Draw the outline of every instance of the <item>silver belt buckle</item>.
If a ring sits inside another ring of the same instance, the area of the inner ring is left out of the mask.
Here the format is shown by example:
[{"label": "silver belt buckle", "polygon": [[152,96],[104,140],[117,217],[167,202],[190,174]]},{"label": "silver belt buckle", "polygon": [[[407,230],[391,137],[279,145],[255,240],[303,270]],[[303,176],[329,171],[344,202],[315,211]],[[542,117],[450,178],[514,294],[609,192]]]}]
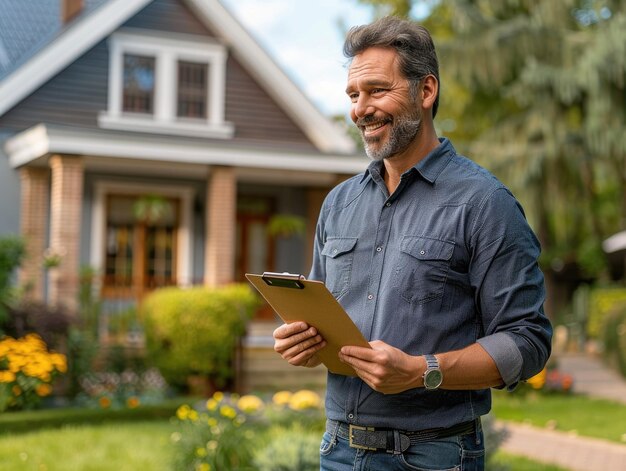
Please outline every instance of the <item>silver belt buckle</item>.
[{"label": "silver belt buckle", "polygon": [[378,449],[374,447],[369,447],[357,444],[353,442],[353,430],[366,431],[375,431],[375,427],[368,427],[349,424],[349,446],[356,449],[360,449],[372,451],[377,451]]}]

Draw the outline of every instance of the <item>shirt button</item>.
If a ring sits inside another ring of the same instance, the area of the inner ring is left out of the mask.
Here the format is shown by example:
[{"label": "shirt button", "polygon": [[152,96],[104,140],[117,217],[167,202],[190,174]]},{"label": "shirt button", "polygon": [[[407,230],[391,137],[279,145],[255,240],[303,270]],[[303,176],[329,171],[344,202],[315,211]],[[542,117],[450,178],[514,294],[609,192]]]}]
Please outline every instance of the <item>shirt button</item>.
[{"label": "shirt button", "polygon": [[349,415],[348,413],[348,417],[349,419],[353,419],[354,418],[354,414],[350,413]]},{"label": "shirt button", "polygon": [[420,252],[421,255],[424,255],[425,253],[424,249],[423,251],[422,249]]},{"label": "shirt button", "polygon": [[368,300],[371,300],[375,297],[371,294],[370,294],[367,296]]},{"label": "shirt button", "polygon": [[381,248],[380,246],[376,248],[377,253],[378,252],[381,252],[382,250],[382,246]]},{"label": "shirt button", "polygon": [[386,207],[390,207],[391,205],[390,201],[389,203],[388,201],[385,205]]},{"label": "shirt button", "polygon": [[333,254],[335,254],[339,251],[336,249],[335,249],[333,250]]}]

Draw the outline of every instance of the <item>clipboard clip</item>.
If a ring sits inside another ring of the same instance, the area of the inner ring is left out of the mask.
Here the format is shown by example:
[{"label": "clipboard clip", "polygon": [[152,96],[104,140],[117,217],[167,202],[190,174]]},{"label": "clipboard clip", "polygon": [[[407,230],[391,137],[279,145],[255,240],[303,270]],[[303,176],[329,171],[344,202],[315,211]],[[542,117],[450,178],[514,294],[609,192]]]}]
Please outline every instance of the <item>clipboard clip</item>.
[{"label": "clipboard clip", "polygon": [[305,285],[301,282],[306,279],[303,275],[297,274],[293,274],[285,272],[281,273],[275,272],[264,272],[262,276],[263,281],[270,286],[276,287],[280,287],[296,289],[304,289]]}]

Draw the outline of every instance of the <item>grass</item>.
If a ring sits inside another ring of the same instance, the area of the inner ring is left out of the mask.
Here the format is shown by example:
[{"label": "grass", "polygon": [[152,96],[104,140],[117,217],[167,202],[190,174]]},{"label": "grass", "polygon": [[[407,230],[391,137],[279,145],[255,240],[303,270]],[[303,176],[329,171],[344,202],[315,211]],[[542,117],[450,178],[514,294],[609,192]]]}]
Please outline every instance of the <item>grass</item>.
[{"label": "grass", "polygon": [[173,428],[168,420],[110,423],[95,425],[68,425],[58,429],[47,429],[14,435],[8,434],[0,437],[0,469],[6,470],[41,471],[131,471],[141,470],[162,471],[170,470],[171,454],[169,438]]},{"label": "grass", "polygon": [[579,435],[603,439],[622,444],[626,442],[626,405],[599,399],[593,399],[582,395],[540,394],[533,392],[526,394],[508,393],[501,391],[494,391],[493,398],[493,413],[496,419],[530,424],[539,427],[545,427],[566,432],[576,431]]},{"label": "grass", "polygon": [[[0,469],[32,471],[133,471],[138,470],[169,471],[173,451],[169,439],[175,427],[169,422],[179,404],[194,402],[187,398],[174,400],[159,405],[121,410],[53,409],[0,414]],[[578,434],[619,442],[626,431],[626,406],[582,396],[546,395],[533,394],[522,395],[494,391],[494,414],[497,419],[529,423],[543,428],[549,421],[558,430],[568,431],[577,430]],[[495,464],[506,465],[510,471],[565,471],[561,468],[498,451],[494,458]]]}]

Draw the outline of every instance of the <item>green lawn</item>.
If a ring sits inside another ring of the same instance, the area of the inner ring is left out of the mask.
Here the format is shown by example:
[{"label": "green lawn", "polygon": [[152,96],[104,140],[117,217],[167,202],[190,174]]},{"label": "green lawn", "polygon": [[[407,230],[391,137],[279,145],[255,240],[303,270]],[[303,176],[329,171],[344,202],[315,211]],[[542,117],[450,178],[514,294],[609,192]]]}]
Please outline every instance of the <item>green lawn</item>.
[{"label": "green lawn", "polygon": [[169,439],[172,429],[168,420],[153,421],[109,423],[98,425],[77,425],[65,426],[60,429],[50,429],[25,433],[4,435],[0,439],[0,469],[5,470],[36,471],[132,471],[142,470],[159,471],[169,471],[170,453]]},{"label": "green lawn", "polygon": [[493,413],[496,419],[528,423],[538,427],[548,427],[567,432],[575,431],[580,435],[598,438],[626,444],[626,405],[605,400],[593,399],[579,395],[550,395],[531,393],[524,395],[499,391],[494,391],[493,398]]},{"label": "green lawn", "polygon": [[[182,402],[193,402],[178,399],[161,405],[121,411],[108,411],[81,409],[58,409],[0,414],[0,470],[34,471],[132,471],[139,470],[162,471],[170,470],[171,454],[170,437],[174,429],[169,419]],[[497,419],[531,423],[542,428],[551,420],[557,429],[565,431],[576,430],[580,434],[620,442],[626,431],[626,406],[600,400],[594,400],[579,396],[536,395],[532,394],[524,396],[497,391],[494,395],[494,414]],[[495,457],[495,463],[507,465],[510,471],[563,471],[562,468],[543,464],[499,451]]]}]

